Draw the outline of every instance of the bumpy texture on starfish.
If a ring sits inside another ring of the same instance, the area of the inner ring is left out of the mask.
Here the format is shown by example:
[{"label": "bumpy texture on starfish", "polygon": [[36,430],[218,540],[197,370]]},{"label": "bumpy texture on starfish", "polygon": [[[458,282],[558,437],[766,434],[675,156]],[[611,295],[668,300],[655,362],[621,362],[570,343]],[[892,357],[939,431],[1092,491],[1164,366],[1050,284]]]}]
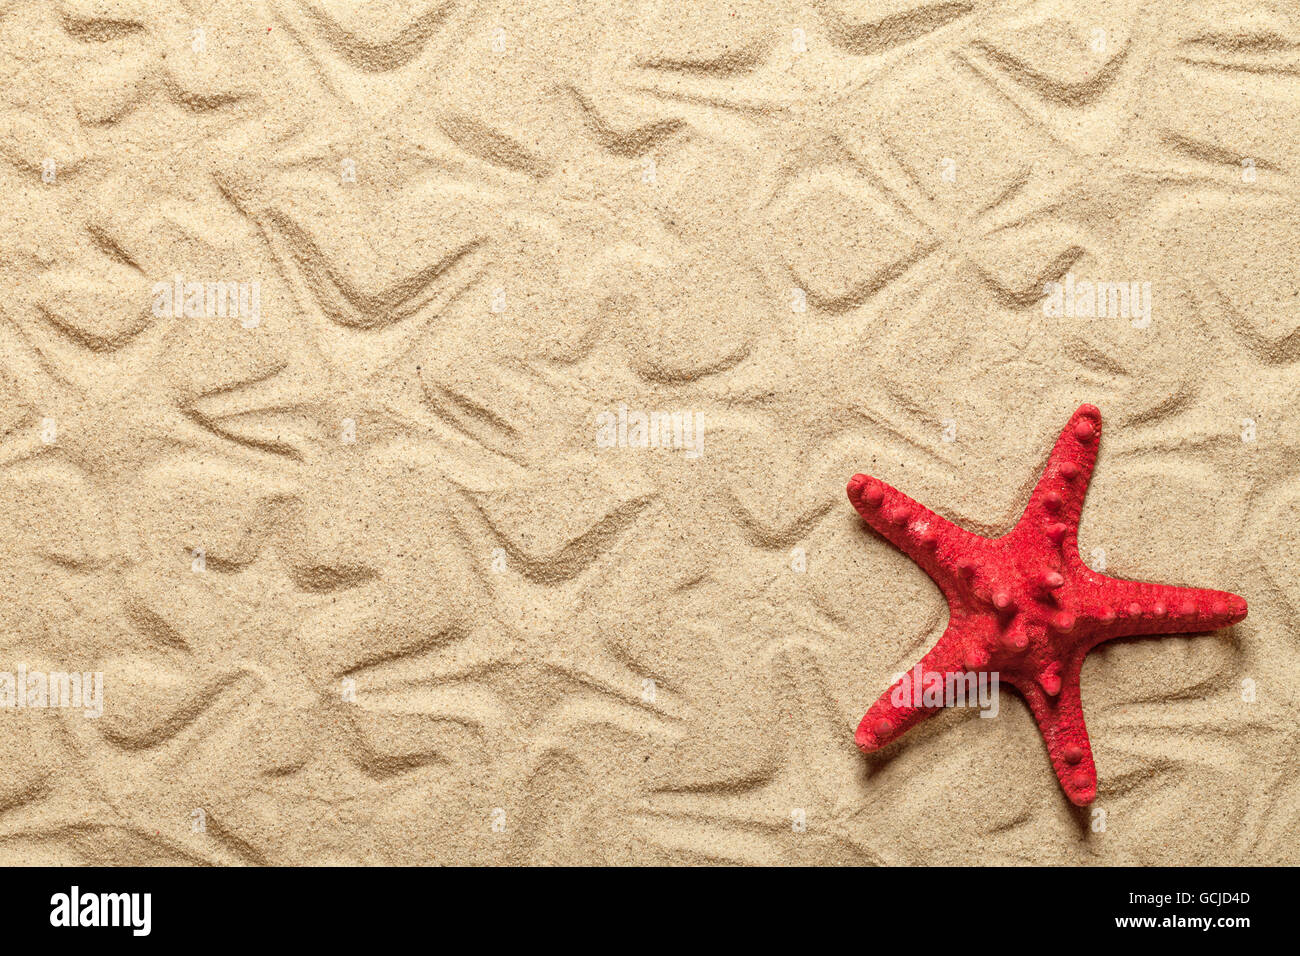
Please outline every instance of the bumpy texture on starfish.
[{"label": "bumpy texture on starfish", "polygon": [[[1077,528],[1100,437],[1100,411],[1087,403],[1076,411],[1058,440],[1021,519],[1009,533],[991,540],[963,530],[886,484],[859,473],[848,484],[848,497],[868,524],[921,566],[940,588],[950,608],[950,625],[919,665],[924,675],[995,671],[1024,696],[1038,724],[1063,790],[1075,805],[1087,805],[1096,797],[1096,772],[1081,706],[1080,673],[1085,655],[1098,643],[1122,636],[1208,631],[1234,624],[1247,616],[1246,601],[1231,593],[1120,580],[1094,572],[1082,563],[1077,547]],[[917,703],[904,677],[868,710],[855,735],[856,744],[867,753],[890,743],[939,708]],[[894,695],[901,684],[910,690]]]}]

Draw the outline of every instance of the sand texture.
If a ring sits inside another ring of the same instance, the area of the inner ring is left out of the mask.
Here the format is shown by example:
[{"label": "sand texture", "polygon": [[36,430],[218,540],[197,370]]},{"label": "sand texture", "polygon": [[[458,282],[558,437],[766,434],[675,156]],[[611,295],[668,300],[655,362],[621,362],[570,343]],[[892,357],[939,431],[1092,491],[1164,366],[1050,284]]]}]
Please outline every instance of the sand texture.
[{"label": "sand texture", "polygon": [[[382,864],[505,863],[1300,863],[1300,655],[1300,401],[1300,164],[1300,11],[1294,3],[922,0],[524,2],[0,0],[0,672],[102,674],[102,707],[0,707],[0,863]],[[1006,688],[996,720],[950,709],[870,758],[852,744],[861,714],[944,630],[947,605],[925,574],[862,523],[844,493],[854,472],[871,473],[975,532],[993,536],[1015,523],[1060,428],[1083,401],[1100,406],[1106,426],[1079,540],[1087,563],[1116,576],[1231,590],[1249,600],[1248,619],[1221,633],[1114,642],[1088,657],[1081,686],[1101,785],[1093,809],[1074,809],[1062,795],[1027,707]],[[642,447],[638,422],[654,413],[669,447]],[[1088,296],[1091,283],[1121,283],[1130,300]]]}]

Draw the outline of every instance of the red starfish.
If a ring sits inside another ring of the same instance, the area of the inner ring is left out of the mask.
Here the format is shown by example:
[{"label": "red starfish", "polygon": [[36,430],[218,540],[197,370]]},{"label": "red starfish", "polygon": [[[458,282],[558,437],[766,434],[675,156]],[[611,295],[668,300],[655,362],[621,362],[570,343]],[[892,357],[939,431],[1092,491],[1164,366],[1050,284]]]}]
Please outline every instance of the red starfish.
[{"label": "red starfish", "polygon": [[[1038,724],[1062,788],[1072,802],[1083,807],[1096,795],[1096,773],[1081,706],[1080,673],[1085,654],[1102,641],[1133,635],[1208,631],[1234,624],[1247,616],[1246,602],[1236,594],[1115,579],[1089,570],[1077,552],[1077,530],[1083,501],[1096,458],[1101,422],[1099,409],[1085,403],[1075,413],[1060,436],[1021,519],[1009,533],[991,540],[961,529],[890,486],[866,475],[856,474],[848,484],[848,496],[865,521],[923,568],[943,592],[950,609],[949,627],[918,665],[923,675],[939,674],[948,686],[948,676],[993,671],[1023,694]],[[854,739],[864,752],[878,750],[936,711],[935,699],[917,701],[907,675],[892,687],[865,713]],[[890,700],[898,688],[899,706]]]}]

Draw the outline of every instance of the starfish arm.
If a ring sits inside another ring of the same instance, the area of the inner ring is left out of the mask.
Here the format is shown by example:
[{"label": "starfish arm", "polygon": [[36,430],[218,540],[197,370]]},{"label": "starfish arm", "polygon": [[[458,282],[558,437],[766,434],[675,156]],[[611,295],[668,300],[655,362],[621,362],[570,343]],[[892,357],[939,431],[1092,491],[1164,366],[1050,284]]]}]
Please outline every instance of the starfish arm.
[{"label": "starfish arm", "polygon": [[855,508],[868,524],[921,567],[941,588],[951,604],[959,591],[958,581],[971,567],[963,563],[987,548],[987,541],[947,520],[886,483],[858,473],[849,482],[848,495]]},{"label": "starfish arm", "polygon": [[1051,453],[1042,475],[1032,494],[1019,524],[1043,528],[1069,552],[1077,552],[1077,532],[1083,503],[1095,465],[1101,429],[1100,411],[1094,405],[1084,404],[1077,409],[1063,429]]},{"label": "starfish arm", "polygon": [[1038,725],[1060,785],[1071,802],[1079,806],[1087,806],[1096,796],[1097,774],[1082,710],[1079,679],[1083,654],[1078,654],[1067,664],[1059,695],[1051,698],[1036,685],[1019,687]]},{"label": "starfish arm", "polygon": [[[906,731],[943,709],[943,705],[925,705],[925,686],[931,674],[941,675],[945,680],[948,673],[963,673],[960,644],[954,625],[950,622],[949,627],[931,650],[924,655],[916,666],[892,685],[865,714],[855,734],[855,744],[865,752],[875,751],[902,736]],[[921,676],[919,685],[914,681],[919,668]]]},{"label": "starfish arm", "polygon": [[1092,619],[1113,624],[1100,635],[1102,640],[1128,635],[1206,632],[1233,625],[1246,617],[1247,602],[1238,595],[1228,592],[1126,580],[1094,575],[1099,583],[1092,590],[1090,603],[1083,612]]}]

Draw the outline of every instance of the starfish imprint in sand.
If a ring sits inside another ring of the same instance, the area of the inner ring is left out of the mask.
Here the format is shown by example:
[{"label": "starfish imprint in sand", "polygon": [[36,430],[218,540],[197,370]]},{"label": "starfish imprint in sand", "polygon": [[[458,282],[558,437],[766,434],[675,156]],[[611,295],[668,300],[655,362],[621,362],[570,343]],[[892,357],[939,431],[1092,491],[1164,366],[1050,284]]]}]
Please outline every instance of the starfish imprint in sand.
[{"label": "starfish imprint in sand", "polygon": [[[1080,671],[1087,652],[1103,641],[1126,636],[1210,631],[1237,623],[1247,615],[1246,601],[1231,593],[1115,579],[1088,569],[1076,548],[1079,518],[1101,438],[1099,409],[1086,403],[1075,412],[1058,440],[1020,521],[1002,537],[985,538],[956,526],[880,480],[858,473],[848,484],[848,497],[867,523],[924,569],[943,592],[951,613],[947,629],[918,665],[923,673],[943,676],[993,671],[1023,694],[1035,718],[1062,788],[1073,803],[1084,807],[1096,797],[1097,777],[1081,706]],[[940,708],[893,691],[910,678],[904,676],[867,711],[854,738],[865,753],[884,747]]]}]

